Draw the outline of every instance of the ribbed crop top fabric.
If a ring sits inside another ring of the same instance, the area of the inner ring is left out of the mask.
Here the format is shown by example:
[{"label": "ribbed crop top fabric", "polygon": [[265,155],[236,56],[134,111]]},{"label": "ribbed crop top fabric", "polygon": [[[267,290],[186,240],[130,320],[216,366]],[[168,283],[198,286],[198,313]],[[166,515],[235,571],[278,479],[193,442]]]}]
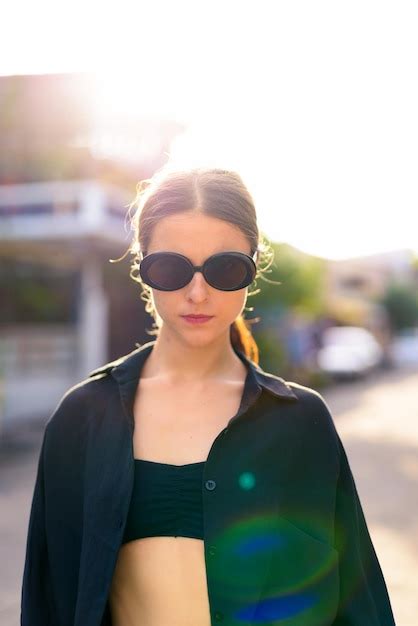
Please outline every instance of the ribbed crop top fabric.
[{"label": "ribbed crop top fabric", "polygon": [[139,459],[134,459],[134,484],[125,528],[122,543],[145,537],[158,536],[182,536],[203,539],[203,517],[202,480],[205,461],[183,465],[175,465]]}]

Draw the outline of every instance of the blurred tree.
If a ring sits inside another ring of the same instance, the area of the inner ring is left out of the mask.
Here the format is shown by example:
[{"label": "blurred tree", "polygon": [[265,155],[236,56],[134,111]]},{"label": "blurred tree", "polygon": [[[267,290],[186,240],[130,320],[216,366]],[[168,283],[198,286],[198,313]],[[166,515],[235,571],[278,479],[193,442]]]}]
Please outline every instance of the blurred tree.
[{"label": "blurred tree", "polygon": [[324,314],[326,310],[324,301],[325,289],[324,281],[326,269],[324,260],[304,253],[287,244],[270,243],[274,254],[271,265],[263,261],[261,267],[267,267],[250,291],[259,292],[248,298],[246,308],[255,310],[247,312],[245,318],[258,320],[250,325],[260,351],[260,364],[269,371],[286,376],[290,360],[288,349],[289,315],[294,314],[307,321],[315,321]]},{"label": "blurred tree", "polygon": [[[257,278],[256,289],[260,289],[260,293],[250,297],[248,301],[248,306],[254,306],[258,310],[271,312],[291,309],[312,318],[316,317],[325,312],[325,305],[324,301],[325,289],[324,279],[326,270],[325,261],[321,258],[308,255],[287,244],[271,243],[274,253],[273,262],[267,271],[262,274],[262,278]],[[274,284],[269,283],[270,279]]]},{"label": "blurred tree", "polygon": [[414,326],[418,324],[418,295],[416,290],[411,289],[411,285],[402,283],[392,282],[388,286],[385,292],[378,302],[384,306],[388,314],[392,329],[395,331]]}]

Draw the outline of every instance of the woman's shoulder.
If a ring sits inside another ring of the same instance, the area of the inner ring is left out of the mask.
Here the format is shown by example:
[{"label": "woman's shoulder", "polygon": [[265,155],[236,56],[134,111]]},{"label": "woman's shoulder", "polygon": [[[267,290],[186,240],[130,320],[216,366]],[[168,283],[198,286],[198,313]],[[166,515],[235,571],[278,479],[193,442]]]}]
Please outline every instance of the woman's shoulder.
[{"label": "woman's shoulder", "polygon": [[92,371],[84,378],[75,383],[64,391],[55,406],[46,423],[46,429],[51,431],[58,427],[61,429],[66,427],[77,428],[80,424],[84,425],[88,420],[90,414],[105,406],[107,401],[115,383],[109,375],[111,371],[111,367],[106,368],[107,364],[101,368],[97,368],[100,372]]},{"label": "woman's shoulder", "polygon": [[[326,413],[330,413],[329,407],[325,399],[320,391],[312,387],[307,386],[292,380],[288,380],[269,371],[264,369],[258,364],[252,364],[258,374],[259,380],[267,389],[275,391],[280,395],[296,401],[292,403],[296,410],[305,410],[309,408],[316,410],[321,409]],[[285,393],[278,393],[280,390]]]},{"label": "woman's shoulder", "polygon": [[[265,376],[277,378],[291,391],[294,401],[285,404],[293,417],[291,418],[308,427],[303,431],[307,433],[312,433],[312,427],[314,427],[316,432],[320,430],[329,432],[337,444],[337,432],[332,411],[327,401],[320,390],[314,388],[300,383],[296,381],[284,379],[268,372],[263,371]],[[280,402],[280,413],[283,414],[284,407],[282,402]]]},{"label": "woman's shoulder", "polygon": [[310,406],[314,408],[322,408],[325,410],[329,411],[329,407],[325,399],[320,390],[302,384],[295,381],[289,380],[285,380],[285,384],[290,388],[297,398],[305,407]]}]

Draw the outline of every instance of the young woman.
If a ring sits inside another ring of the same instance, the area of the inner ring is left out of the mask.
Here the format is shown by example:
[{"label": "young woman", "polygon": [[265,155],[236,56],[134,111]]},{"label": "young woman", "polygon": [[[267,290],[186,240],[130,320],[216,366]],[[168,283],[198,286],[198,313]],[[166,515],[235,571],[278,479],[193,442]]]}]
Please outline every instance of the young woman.
[{"label": "young woman", "polygon": [[141,283],[147,311],[154,315],[156,339],[99,368],[65,394],[47,423],[41,450],[29,525],[22,593],[22,626],[186,626],[282,624],[289,626],[394,626],[394,621],[386,586],[369,534],[345,451],[325,401],[317,391],[264,371],[258,364],[258,349],[243,317],[248,290],[260,272],[268,249],[262,246],[252,197],[237,173],[218,169],[159,172],[146,186],[139,189],[135,204],[132,277]]}]

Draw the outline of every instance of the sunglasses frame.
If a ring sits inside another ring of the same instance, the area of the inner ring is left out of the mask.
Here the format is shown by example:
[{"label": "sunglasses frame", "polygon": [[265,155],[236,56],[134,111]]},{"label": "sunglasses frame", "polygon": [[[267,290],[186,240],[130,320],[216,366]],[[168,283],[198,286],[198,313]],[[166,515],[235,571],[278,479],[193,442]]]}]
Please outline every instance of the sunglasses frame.
[{"label": "sunglasses frame", "polygon": [[[139,272],[142,280],[149,286],[160,291],[176,291],[183,288],[190,283],[195,273],[200,270],[209,286],[222,291],[236,291],[244,288],[251,284],[255,277],[257,269],[255,260],[258,250],[254,253],[253,257],[245,253],[236,251],[227,251],[216,253],[207,258],[202,265],[196,266],[185,256],[179,253],[169,251],[165,252],[163,251],[144,255],[140,252],[141,260],[139,266]],[[247,278],[238,286],[230,289],[220,289],[209,282],[205,274],[205,270],[209,262],[214,259],[225,255],[237,257],[245,260],[248,266]],[[156,285],[153,281],[148,278],[147,273],[148,267],[156,257],[171,256],[182,259],[187,262],[191,272],[191,277],[185,284],[175,289],[166,289]],[[251,274],[251,281],[247,281]]]}]

